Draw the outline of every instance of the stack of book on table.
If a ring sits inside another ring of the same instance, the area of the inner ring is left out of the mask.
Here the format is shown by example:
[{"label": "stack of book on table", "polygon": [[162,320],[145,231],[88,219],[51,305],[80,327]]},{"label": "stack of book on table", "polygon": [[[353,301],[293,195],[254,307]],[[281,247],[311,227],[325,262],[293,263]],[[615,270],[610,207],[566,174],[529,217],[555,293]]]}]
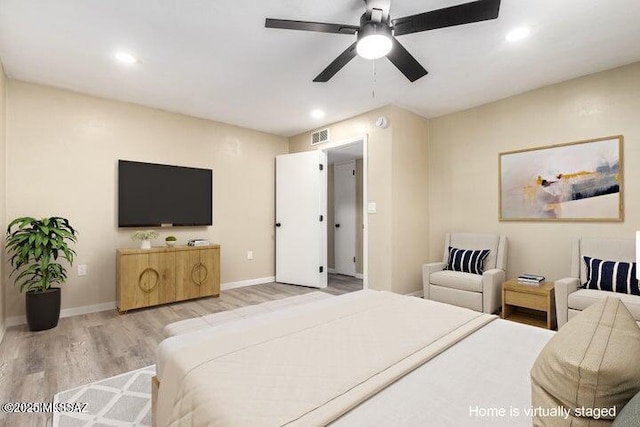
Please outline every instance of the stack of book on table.
[{"label": "stack of book on table", "polygon": [[519,284],[521,284],[533,286],[538,286],[544,282],[545,281],[545,277],[544,276],[525,273],[524,273],[517,277],[517,279]]}]

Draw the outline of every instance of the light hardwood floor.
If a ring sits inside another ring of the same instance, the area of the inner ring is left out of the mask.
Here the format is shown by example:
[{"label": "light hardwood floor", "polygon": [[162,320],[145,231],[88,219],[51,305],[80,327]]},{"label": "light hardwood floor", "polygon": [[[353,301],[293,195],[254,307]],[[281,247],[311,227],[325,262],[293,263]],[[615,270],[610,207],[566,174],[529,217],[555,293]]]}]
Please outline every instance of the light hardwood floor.
[{"label": "light hardwood floor", "polygon": [[[0,346],[0,402],[50,402],[56,393],[68,389],[154,364],[156,348],[163,338],[162,330],[165,325],[180,320],[315,291],[319,289],[273,283],[225,291],[217,298],[207,298],[133,311],[121,316],[114,310],[60,319],[59,325],[54,329],[38,332],[29,332],[26,325],[9,328]],[[50,414],[0,414],[0,426],[31,427],[50,426],[52,418]],[[337,295],[362,289],[362,281],[345,276],[329,275],[329,287],[321,291]]]}]

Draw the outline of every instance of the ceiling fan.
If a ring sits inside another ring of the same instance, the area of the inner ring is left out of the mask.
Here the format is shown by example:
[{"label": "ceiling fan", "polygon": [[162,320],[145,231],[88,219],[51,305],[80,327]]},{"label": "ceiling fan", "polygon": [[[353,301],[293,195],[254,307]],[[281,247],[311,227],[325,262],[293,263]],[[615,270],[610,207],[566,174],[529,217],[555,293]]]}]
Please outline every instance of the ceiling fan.
[{"label": "ceiling fan", "polygon": [[480,0],[395,19],[390,18],[390,0],[365,0],[366,10],[361,17],[359,26],[328,23],[276,19],[266,18],[265,27],[270,28],[298,30],[353,35],[357,35],[357,40],[343,52],[312,81],[325,83],[357,55],[370,59],[376,59],[386,56],[412,83],[428,73],[420,63],[397,41],[396,36],[494,19],[498,17],[501,0]]}]

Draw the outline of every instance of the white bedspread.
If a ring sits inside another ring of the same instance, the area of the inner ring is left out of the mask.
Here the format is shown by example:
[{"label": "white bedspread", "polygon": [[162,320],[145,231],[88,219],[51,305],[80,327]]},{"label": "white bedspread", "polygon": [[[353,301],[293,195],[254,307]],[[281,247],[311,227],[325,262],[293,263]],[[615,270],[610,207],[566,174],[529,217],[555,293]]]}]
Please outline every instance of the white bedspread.
[{"label": "white bedspread", "polygon": [[531,416],[526,411],[531,409],[531,396],[530,371],[537,356],[555,332],[549,330],[520,324],[500,319],[490,323],[383,390],[334,422],[330,427],[361,427],[382,426],[405,427],[530,427],[532,423]]},{"label": "white bedspread", "polygon": [[196,343],[192,342],[172,354],[163,368],[158,404],[157,420],[161,426],[168,425],[218,426],[291,425],[309,426],[326,424],[373,395],[389,384],[448,348],[496,317],[425,300],[382,292],[363,291],[348,296],[333,298],[331,305],[310,303],[302,314],[299,309],[295,316],[286,316],[264,323],[232,328],[212,328],[209,335]]}]

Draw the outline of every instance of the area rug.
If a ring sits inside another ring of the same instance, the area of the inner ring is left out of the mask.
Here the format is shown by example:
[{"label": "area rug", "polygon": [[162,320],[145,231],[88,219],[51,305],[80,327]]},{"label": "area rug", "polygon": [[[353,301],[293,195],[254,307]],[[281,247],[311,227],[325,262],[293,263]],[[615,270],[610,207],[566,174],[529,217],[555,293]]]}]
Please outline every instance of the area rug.
[{"label": "area rug", "polygon": [[54,403],[87,403],[84,413],[55,413],[53,419],[53,427],[103,427],[107,426],[128,427],[140,427],[151,426],[151,379],[155,372],[155,365],[132,371],[76,388],[58,393],[54,397]]}]

